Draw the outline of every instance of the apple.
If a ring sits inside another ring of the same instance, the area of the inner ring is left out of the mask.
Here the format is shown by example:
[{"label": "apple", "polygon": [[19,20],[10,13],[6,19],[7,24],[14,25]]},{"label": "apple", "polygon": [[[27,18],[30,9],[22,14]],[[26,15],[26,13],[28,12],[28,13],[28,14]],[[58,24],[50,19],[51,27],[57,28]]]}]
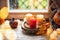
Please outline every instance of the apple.
[{"label": "apple", "polygon": [[14,18],[10,21],[10,25],[12,29],[13,29],[17,28],[18,24],[18,21],[14,20]]}]

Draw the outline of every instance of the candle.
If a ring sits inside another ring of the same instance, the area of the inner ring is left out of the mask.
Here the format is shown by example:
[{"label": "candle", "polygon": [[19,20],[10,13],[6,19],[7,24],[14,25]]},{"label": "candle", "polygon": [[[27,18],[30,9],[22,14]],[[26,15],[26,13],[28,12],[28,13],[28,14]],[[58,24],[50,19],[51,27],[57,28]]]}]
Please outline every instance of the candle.
[{"label": "candle", "polygon": [[26,19],[28,22],[30,18],[34,16],[33,15],[29,13],[30,14],[26,14]]},{"label": "candle", "polygon": [[30,17],[29,24],[30,28],[36,28],[36,20],[33,16],[31,19]]},{"label": "candle", "polygon": [[44,15],[37,15],[37,23],[40,24],[42,23],[44,19]]},{"label": "candle", "polygon": [[44,15],[37,15],[37,20],[41,22],[44,18]]}]

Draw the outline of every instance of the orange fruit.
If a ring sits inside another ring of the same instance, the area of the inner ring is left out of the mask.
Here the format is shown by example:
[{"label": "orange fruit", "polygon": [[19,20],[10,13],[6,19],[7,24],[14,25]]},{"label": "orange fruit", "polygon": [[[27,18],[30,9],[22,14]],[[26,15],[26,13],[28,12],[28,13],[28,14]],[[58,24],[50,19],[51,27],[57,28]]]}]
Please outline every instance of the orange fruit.
[{"label": "orange fruit", "polygon": [[4,19],[0,19],[0,24],[4,23],[5,20]]},{"label": "orange fruit", "polygon": [[0,18],[2,19],[6,19],[8,15],[8,8],[7,7],[3,7],[0,12]]}]

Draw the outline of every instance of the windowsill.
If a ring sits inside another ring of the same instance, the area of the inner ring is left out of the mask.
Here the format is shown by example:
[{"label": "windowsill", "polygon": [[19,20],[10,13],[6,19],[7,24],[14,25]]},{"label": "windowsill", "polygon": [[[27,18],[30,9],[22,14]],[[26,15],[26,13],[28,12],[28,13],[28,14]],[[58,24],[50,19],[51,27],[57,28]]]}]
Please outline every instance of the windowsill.
[{"label": "windowsill", "polygon": [[[11,11],[10,7],[9,0],[7,0],[7,4],[9,12],[10,13],[19,13],[28,12],[32,12],[36,13],[34,12],[44,13],[48,13],[49,12],[48,8],[45,10],[23,10],[19,9],[21,10],[17,9],[12,9]],[[47,3],[49,2],[48,0]]]},{"label": "windowsill", "polygon": [[12,12],[13,14],[13,12],[17,13],[18,11],[18,13],[23,12],[21,13],[26,12],[38,12],[47,13],[49,11],[47,10],[9,10],[10,14]]}]

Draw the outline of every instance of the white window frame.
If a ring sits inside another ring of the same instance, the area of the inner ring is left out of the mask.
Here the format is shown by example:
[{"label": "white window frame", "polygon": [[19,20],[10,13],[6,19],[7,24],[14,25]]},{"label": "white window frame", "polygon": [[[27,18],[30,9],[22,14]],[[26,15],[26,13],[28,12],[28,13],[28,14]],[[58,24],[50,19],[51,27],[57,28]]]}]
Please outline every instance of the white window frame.
[{"label": "white window frame", "polygon": [[[15,9],[17,10],[13,9],[15,10],[10,10],[9,7],[10,9],[9,0],[7,0],[7,4],[9,12],[16,12],[14,13],[19,12],[19,13],[22,12],[37,12],[48,13],[48,7],[47,10],[19,10]],[[47,0],[48,1],[47,4],[49,4],[49,1]],[[49,8],[49,5],[48,6]]]}]

